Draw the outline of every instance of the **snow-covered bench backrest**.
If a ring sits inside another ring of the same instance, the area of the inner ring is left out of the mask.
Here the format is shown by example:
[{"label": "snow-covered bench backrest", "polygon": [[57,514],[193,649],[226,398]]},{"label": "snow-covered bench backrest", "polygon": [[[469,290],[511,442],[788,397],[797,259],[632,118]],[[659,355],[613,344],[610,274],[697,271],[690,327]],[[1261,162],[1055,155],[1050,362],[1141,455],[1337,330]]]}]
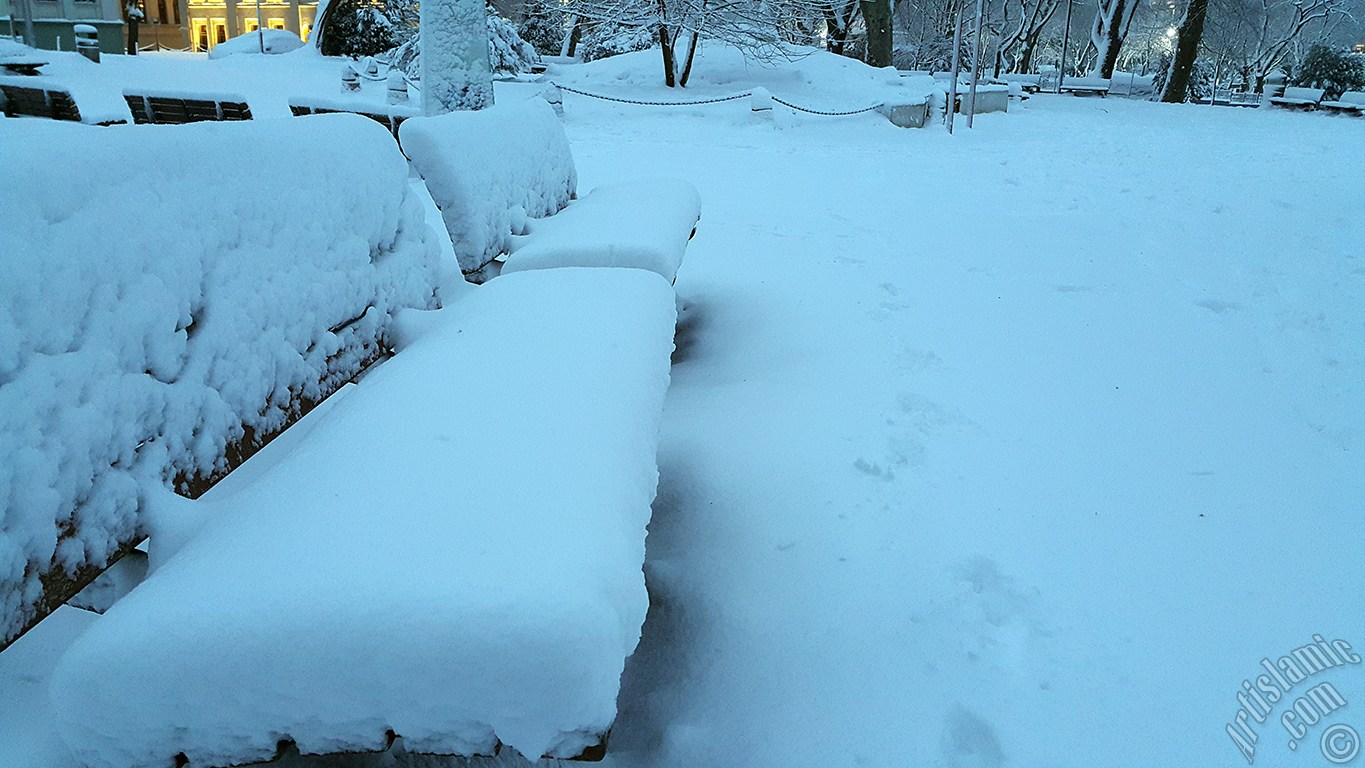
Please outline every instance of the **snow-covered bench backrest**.
[{"label": "snow-covered bench backrest", "polygon": [[462,270],[472,281],[482,282],[482,271],[496,256],[509,250],[512,235],[522,231],[526,217],[545,217],[565,208],[576,192],[577,175],[563,128],[547,101],[537,98],[520,102],[502,103],[488,109],[409,119],[401,125],[399,135],[402,148],[424,179],[443,217]]},{"label": "snow-covered bench backrest", "polygon": [[401,154],[384,128],[360,116],[331,115],[288,120],[106,129],[38,120],[0,120],[0,146],[23,148],[8,155],[0,187],[0,375],[0,649],[36,617],[41,575],[101,565],[139,535],[141,499],[149,485],[179,478],[208,478],[226,469],[225,445],[279,431],[305,403],[324,397],[376,352],[393,312],[402,307],[434,307],[440,252]]},{"label": "snow-covered bench backrest", "polygon": [[1342,103],[1351,104],[1356,104],[1365,106],[1365,91],[1347,91],[1341,95],[1338,101]]},{"label": "snow-covered bench backrest", "polygon": [[1071,77],[1066,78],[1062,86],[1062,90],[1108,90],[1111,85],[1110,79],[1098,77]]},{"label": "snow-covered bench backrest", "polygon": [[1282,98],[1289,100],[1301,100],[1315,103],[1321,100],[1325,94],[1325,90],[1305,87],[1287,87]]}]

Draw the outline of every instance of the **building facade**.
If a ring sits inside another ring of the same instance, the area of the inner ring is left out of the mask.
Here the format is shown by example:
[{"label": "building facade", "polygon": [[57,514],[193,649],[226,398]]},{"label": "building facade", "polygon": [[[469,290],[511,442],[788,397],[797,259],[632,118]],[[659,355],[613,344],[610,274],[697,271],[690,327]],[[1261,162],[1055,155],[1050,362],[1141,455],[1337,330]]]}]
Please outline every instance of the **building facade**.
[{"label": "building facade", "polygon": [[[307,41],[312,31],[317,9],[317,0],[261,0],[258,6],[255,0],[136,0],[146,19],[138,25],[138,44],[142,50],[184,50],[203,52],[230,38],[253,31],[260,26],[291,31]],[[102,52],[114,53],[125,52],[128,30],[125,0],[0,0],[0,30],[22,40],[26,14],[31,10],[37,47],[52,50],[74,50],[74,24],[92,24],[98,29]]]},{"label": "building facade", "polygon": [[238,35],[254,31],[260,27],[292,31],[307,42],[312,32],[317,9],[317,1],[308,2],[300,0],[262,0],[258,3],[253,0],[157,0],[164,2],[185,2],[186,6],[187,47],[194,51],[206,52],[219,43]]}]

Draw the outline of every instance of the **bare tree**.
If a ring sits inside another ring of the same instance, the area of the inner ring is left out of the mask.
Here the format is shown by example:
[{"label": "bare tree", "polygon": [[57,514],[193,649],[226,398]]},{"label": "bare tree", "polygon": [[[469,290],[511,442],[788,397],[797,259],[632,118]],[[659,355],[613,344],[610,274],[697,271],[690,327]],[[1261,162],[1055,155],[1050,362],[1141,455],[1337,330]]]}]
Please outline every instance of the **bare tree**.
[{"label": "bare tree", "polygon": [[1004,0],[1000,5],[1000,18],[993,20],[990,26],[994,34],[998,36],[994,68],[997,77],[1002,70],[1012,72],[1028,72],[1033,64],[1033,57],[1045,28],[1061,4],[1061,0]]},{"label": "bare tree", "polygon": [[804,16],[819,16],[827,0],[787,0],[782,4],[758,0],[568,0],[565,11],[586,23],[611,25],[627,30],[648,30],[660,45],[665,82],[668,87],[685,87],[690,77],[699,40],[704,37],[737,46],[749,57],[760,60],[788,59],[794,55],[781,31],[784,15],[799,11]]},{"label": "bare tree", "polygon": [[1184,103],[1186,97],[1191,75],[1193,71],[1207,15],[1209,0],[1190,0],[1176,35],[1176,40],[1165,84],[1161,96],[1161,101],[1169,103]]},{"label": "bare tree", "polygon": [[1094,63],[1091,71],[1092,75],[1105,78],[1112,77],[1122,45],[1130,30],[1133,18],[1139,4],[1139,0],[1099,0],[1096,16],[1091,27],[1091,49],[1094,53]]}]

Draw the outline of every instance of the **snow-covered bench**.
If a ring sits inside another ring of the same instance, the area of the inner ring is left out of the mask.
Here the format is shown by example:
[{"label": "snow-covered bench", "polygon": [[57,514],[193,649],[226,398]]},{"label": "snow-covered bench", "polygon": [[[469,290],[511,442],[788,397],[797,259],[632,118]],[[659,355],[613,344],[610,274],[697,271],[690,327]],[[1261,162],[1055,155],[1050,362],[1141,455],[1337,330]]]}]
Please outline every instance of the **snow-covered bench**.
[{"label": "snow-covered bench", "polygon": [[1031,74],[1025,73],[1011,73],[999,76],[1007,84],[1017,84],[1022,91],[1027,94],[1038,93],[1041,89],[1042,74],[1036,73]]},{"label": "snow-covered bench", "polygon": [[[6,155],[0,182],[0,207],[8,216],[0,236],[0,440],[0,615],[0,649],[69,597],[145,534],[144,494],[169,482],[186,494],[201,491],[385,352],[392,319],[399,309],[436,306],[442,271],[439,240],[428,224],[425,195],[413,187],[406,161],[385,131],[356,116],[323,116],[292,121],[197,123],[172,130],[132,125],[113,130],[48,120],[0,120],[0,147],[23,149]],[[348,162],[296,165],[297,158],[319,152],[345,154]],[[204,178],[213,179],[213,194],[204,194]]]},{"label": "snow-covered bench", "polygon": [[3,103],[4,114],[8,117],[36,117],[69,122],[86,122],[103,126],[126,123],[127,119],[120,119],[110,116],[93,119],[82,115],[69,90],[55,86],[33,82],[34,78],[29,77],[23,85],[12,81],[0,81],[0,99]]},{"label": "snow-covered bench", "polygon": [[1342,94],[1340,98],[1332,101],[1322,101],[1319,106],[1339,112],[1358,115],[1365,114],[1365,92],[1359,91],[1349,91]]},{"label": "snow-covered bench", "polygon": [[401,147],[425,181],[442,215],[463,271],[470,280],[482,283],[502,270],[514,271],[577,266],[611,266],[647,269],[673,280],[700,213],[699,197],[690,184],[676,180],[658,179],[604,187],[575,202],[577,174],[562,125],[544,99],[536,98],[479,111],[408,119],[399,132]]},{"label": "snow-covered bench", "polygon": [[493,756],[504,744],[529,757],[575,757],[600,745],[615,716],[620,675],[639,638],[648,602],[641,567],[656,478],[655,448],[672,347],[676,300],[666,280],[638,269],[552,269],[502,276],[443,309],[401,318],[397,354],[355,386],[271,470],[219,502],[164,500],[178,513],[166,519],[205,521],[196,532],[165,537],[189,542],[167,559],[156,550],[160,530],[152,531],[152,556],[166,562],[96,622],[66,654],[52,679],[58,729],[80,763],[88,768],[170,765],[177,754],[194,766],[232,765],[270,758],[284,741],[306,754],[385,750],[396,735],[408,753]]},{"label": "snow-covered bench", "polygon": [[357,114],[375,121],[387,127],[396,140],[403,120],[420,114],[420,110],[412,106],[392,105],[341,99],[329,100],[291,98],[288,102],[291,113],[295,116],[303,116],[313,114],[348,113]]},{"label": "snow-covered bench", "polygon": [[1268,100],[1270,104],[1277,106],[1310,110],[1318,107],[1325,95],[1325,89],[1302,87],[1288,87],[1281,96],[1272,97]]},{"label": "snow-covered bench", "polygon": [[140,88],[123,90],[123,95],[136,124],[182,124],[205,121],[235,121],[252,119],[252,113],[244,97],[234,94],[204,94],[174,91],[157,91]]},{"label": "snow-covered bench", "polygon": [[1104,97],[1109,93],[1111,82],[1108,78],[1092,77],[1075,77],[1065,79],[1058,92],[1076,95],[1097,95]]}]

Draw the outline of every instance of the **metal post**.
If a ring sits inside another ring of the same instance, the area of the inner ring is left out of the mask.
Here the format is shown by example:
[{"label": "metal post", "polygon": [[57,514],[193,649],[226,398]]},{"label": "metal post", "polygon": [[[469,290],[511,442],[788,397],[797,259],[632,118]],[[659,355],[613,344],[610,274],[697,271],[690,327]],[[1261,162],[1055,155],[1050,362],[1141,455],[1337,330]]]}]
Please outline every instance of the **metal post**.
[{"label": "metal post", "polygon": [[264,42],[264,26],[262,17],[261,2],[260,0],[256,0],[256,13],[258,25],[257,29],[258,35],[258,40],[260,48],[260,52],[263,56],[265,53]]},{"label": "metal post", "polygon": [[972,81],[969,89],[967,126],[970,130],[973,126],[976,104],[977,83],[980,72],[981,41],[983,8],[983,0],[977,0],[976,7],[976,17],[974,29],[974,43],[972,75]]},{"label": "metal post", "polygon": [[959,0],[959,9],[956,17],[953,41],[953,58],[950,84],[946,109],[947,116],[946,118],[947,130],[950,135],[953,131],[954,116],[956,109],[958,78],[960,71],[960,48],[963,17],[966,0]]},{"label": "metal post", "polygon": [[24,10],[23,31],[26,45],[37,48],[36,35],[34,29],[32,0],[19,0]]},{"label": "metal post", "polygon": [[1058,67],[1058,74],[1057,93],[1060,94],[1063,81],[1067,55],[1067,48],[1069,40],[1069,33],[1071,24],[1072,6],[1073,0],[1068,0],[1067,11],[1065,18],[1064,33],[1061,54]]}]

